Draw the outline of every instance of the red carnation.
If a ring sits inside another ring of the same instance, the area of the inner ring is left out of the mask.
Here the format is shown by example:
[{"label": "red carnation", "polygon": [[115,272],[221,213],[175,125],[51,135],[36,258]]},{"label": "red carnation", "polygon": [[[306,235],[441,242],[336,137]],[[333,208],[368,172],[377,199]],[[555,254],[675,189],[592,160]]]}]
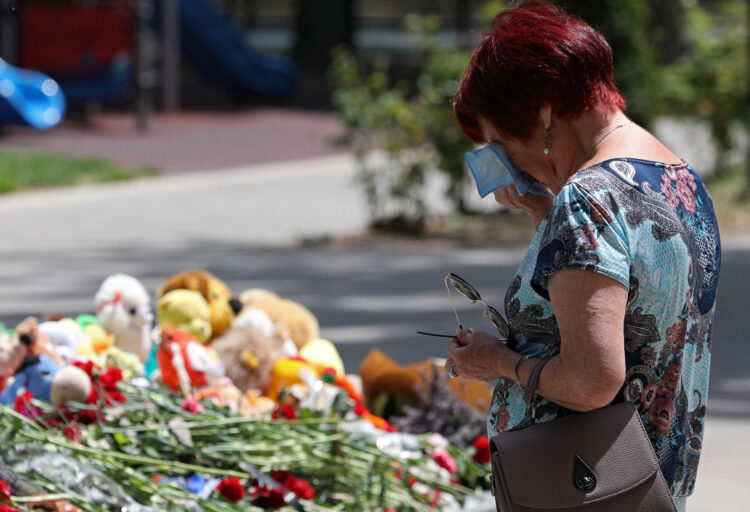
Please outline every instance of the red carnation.
[{"label": "red carnation", "polygon": [[451,474],[455,474],[458,470],[458,465],[454,458],[450,454],[447,450],[441,447],[437,447],[432,454],[432,459],[441,467],[447,470]]},{"label": "red carnation", "polygon": [[472,444],[475,449],[475,452],[473,456],[474,461],[481,464],[487,464],[490,460],[490,446],[489,439],[485,436],[478,436],[473,442]]},{"label": "red carnation", "polygon": [[222,480],[217,487],[217,489],[222,496],[231,502],[236,503],[242,499],[245,494],[245,490],[238,477],[229,477]]},{"label": "red carnation", "polygon": [[315,492],[314,488],[306,480],[296,477],[289,472],[284,470],[271,471],[271,477],[279,483],[282,487],[295,493],[296,496],[301,499],[310,499],[314,498]]},{"label": "red carnation", "polygon": [[260,486],[252,493],[253,499],[253,504],[262,508],[269,509],[276,509],[280,508],[286,504],[284,499],[285,493],[284,489],[280,488],[270,488],[266,486]]},{"label": "red carnation", "polygon": [[70,440],[76,443],[80,443],[80,437],[81,431],[76,425],[72,424],[66,424],[63,430],[64,435]]},{"label": "red carnation", "polygon": [[287,485],[283,486],[294,493],[298,497],[296,498],[308,500],[313,499],[315,495],[315,491],[313,487],[309,483],[309,482],[301,478],[294,478],[287,482]]},{"label": "red carnation", "polygon": [[180,407],[184,410],[193,414],[197,414],[202,413],[203,407],[199,401],[192,397],[188,395],[181,403]]},{"label": "red carnation", "polygon": [[115,404],[113,402],[121,403],[126,403],[126,398],[124,394],[117,390],[108,390],[106,393],[106,405],[110,406]]},{"label": "red carnation", "polygon": [[98,420],[96,412],[92,410],[83,410],[73,413],[78,422],[87,425],[97,423]]},{"label": "red carnation", "polygon": [[284,470],[275,470],[270,472],[270,476],[280,484],[283,486],[288,480],[294,478],[292,474],[288,471]]},{"label": "red carnation", "polygon": [[93,371],[95,366],[93,362],[89,360],[75,360],[70,364],[83,370],[88,375],[90,379],[93,379]]},{"label": "red carnation", "polygon": [[0,505],[0,512],[20,512],[20,510],[14,507],[6,505]]},{"label": "red carnation", "polygon": [[4,478],[0,482],[0,500],[5,501],[10,501],[12,495],[10,486]]},{"label": "red carnation", "polygon": [[14,402],[14,410],[20,414],[30,418],[35,418],[39,416],[40,412],[35,406],[31,404],[31,401],[34,397],[32,392],[27,391],[22,394],[17,396]]},{"label": "red carnation", "polygon": [[122,380],[122,373],[121,369],[117,367],[114,367],[107,370],[101,374],[98,380],[101,385],[104,389],[111,390],[116,389],[117,383]]},{"label": "red carnation", "polygon": [[92,386],[91,389],[89,396],[87,397],[86,404],[93,405],[94,405],[98,404],[99,400],[99,396],[96,389],[96,386]]},{"label": "red carnation", "polygon": [[281,404],[273,411],[272,418],[277,419],[281,418],[282,419],[291,420],[298,419],[298,416],[295,410],[292,406],[285,404]]}]

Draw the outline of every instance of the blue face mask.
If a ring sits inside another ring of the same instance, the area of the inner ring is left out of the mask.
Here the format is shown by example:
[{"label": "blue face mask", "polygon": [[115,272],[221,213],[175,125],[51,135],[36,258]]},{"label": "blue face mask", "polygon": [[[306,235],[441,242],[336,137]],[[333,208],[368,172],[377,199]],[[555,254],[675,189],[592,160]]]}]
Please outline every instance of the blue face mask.
[{"label": "blue face mask", "polygon": [[520,195],[524,195],[528,192],[538,195],[547,196],[552,195],[540,182],[527,174],[514,168],[509,159],[505,150],[502,145],[492,142],[479,149],[465,153],[465,158],[476,183],[480,196],[484,197],[494,191],[507,186],[513,184]]}]

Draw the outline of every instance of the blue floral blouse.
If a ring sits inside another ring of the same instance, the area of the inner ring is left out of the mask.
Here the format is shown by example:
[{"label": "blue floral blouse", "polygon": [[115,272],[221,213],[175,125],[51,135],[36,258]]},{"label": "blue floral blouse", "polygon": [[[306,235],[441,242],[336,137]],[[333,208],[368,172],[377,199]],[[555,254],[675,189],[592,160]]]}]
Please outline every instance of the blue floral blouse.
[{"label": "blue floral blouse", "polygon": [[[670,165],[628,158],[610,160],[575,173],[563,187],[538,230],[507,293],[504,305],[512,331],[507,345],[520,353],[547,357],[559,353],[560,334],[547,292],[547,277],[562,269],[581,269],[601,273],[625,285],[629,291],[624,326],[626,379],[616,401],[629,400],[637,406],[656,452],[663,474],[675,497],[692,494],[703,437],[710,358],[712,320],[721,258],[719,235],[712,202],[699,176],[685,163]],[[512,380],[501,379],[494,390],[487,429],[492,436],[520,424],[523,418],[523,392]],[[571,411],[537,396],[537,421],[547,421]]]}]

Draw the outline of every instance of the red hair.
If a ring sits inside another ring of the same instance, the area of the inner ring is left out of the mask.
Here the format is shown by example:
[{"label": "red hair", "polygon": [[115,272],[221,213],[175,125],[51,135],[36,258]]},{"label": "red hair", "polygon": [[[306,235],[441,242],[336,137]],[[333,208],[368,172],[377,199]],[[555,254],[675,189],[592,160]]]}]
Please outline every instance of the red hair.
[{"label": "red hair", "polygon": [[503,137],[524,140],[530,137],[539,124],[539,109],[546,104],[550,104],[553,114],[566,119],[575,119],[587,109],[605,110],[624,109],[625,101],[617,90],[613,78],[613,58],[611,48],[602,35],[583,21],[548,3],[532,2],[513,9],[503,11],[495,16],[490,29],[474,52],[453,102],[454,111],[463,133],[477,143],[486,142],[478,121],[480,116],[491,122]]}]

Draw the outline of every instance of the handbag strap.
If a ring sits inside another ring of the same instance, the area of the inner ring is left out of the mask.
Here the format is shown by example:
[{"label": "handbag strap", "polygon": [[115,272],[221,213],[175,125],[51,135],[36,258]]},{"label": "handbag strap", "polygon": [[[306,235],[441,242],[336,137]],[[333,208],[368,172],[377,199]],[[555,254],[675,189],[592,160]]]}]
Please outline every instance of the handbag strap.
[{"label": "handbag strap", "polygon": [[525,395],[524,399],[525,403],[525,417],[522,426],[525,427],[531,425],[535,418],[535,409],[533,405],[533,400],[538,384],[540,375],[543,368],[552,358],[548,357],[539,360],[532,370],[525,388]]}]

